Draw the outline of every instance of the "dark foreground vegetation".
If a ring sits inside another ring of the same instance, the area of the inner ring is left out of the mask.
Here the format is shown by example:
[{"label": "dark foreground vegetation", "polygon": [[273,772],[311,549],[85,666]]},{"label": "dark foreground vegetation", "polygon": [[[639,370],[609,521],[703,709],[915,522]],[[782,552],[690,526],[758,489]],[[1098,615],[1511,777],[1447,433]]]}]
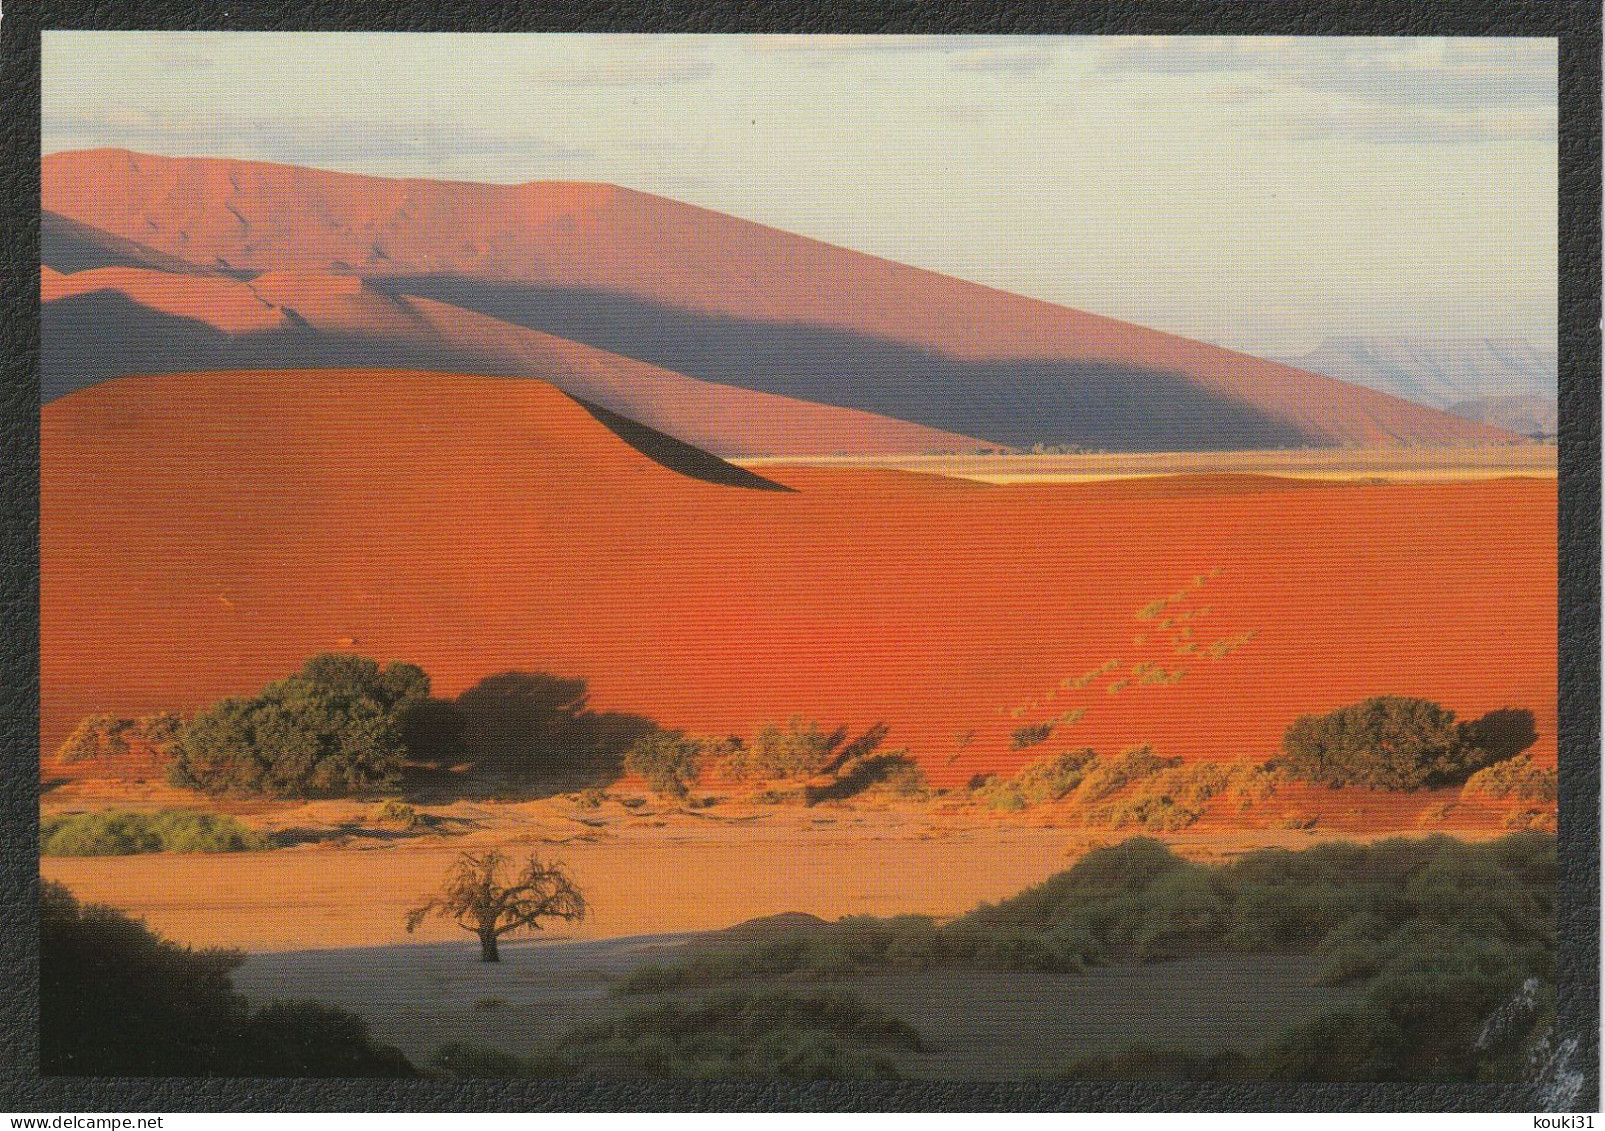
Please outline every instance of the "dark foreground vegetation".
[{"label": "dark foreground vegetation", "polygon": [[434,1066],[452,1076],[664,1076],[695,1079],[778,1078],[801,1080],[892,1079],[899,1076],[890,1053],[921,1048],[919,1035],[905,1023],[846,994],[796,994],[768,991],[718,993],[697,1001],[670,1000],[573,1030],[554,1046],[525,1058],[458,1042],[441,1047]]},{"label": "dark foreground vegetation", "polygon": [[275,1002],[253,1012],[232,985],[229,973],[244,960],[239,952],[216,949],[196,950],[162,939],[139,922],[105,906],[80,905],[63,885],[45,882],[40,901],[40,1012],[41,1072],[48,1075],[144,1076],[409,1077],[418,1073],[398,1050],[371,1041],[364,1021],[348,1012],[307,1001]]},{"label": "dark foreground vegetation", "polygon": [[965,965],[1031,971],[1077,972],[1095,964],[1154,962],[1211,951],[1306,953],[1323,958],[1318,982],[1363,987],[1362,1004],[1318,1018],[1252,1054],[1143,1049],[1069,1067],[1077,1078],[1266,1078],[1313,1080],[1469,1080],[1519,1077],[1525,1048],[1541,1038],[1553,1011],[1552,994],[1540,987],[1528,1020],[1499,1042],[1480,1041],[1489,1019],[1526,984],[1553,985],[1555,840],[1542,833],[1524,833],[1474,845],[1444,837],[1253,852],[1222,866],[1187,863],[1157,842],[1142,837],[1090,854],[1072,868],[997,905],[985,905],[946,925],[915,915],[887,920],[857,917],[786,932],[744,947],[703,951],[680,965],[644,967],[618,986],[623,994],[683,993],[730,982],[843,979],[886,971]]}]

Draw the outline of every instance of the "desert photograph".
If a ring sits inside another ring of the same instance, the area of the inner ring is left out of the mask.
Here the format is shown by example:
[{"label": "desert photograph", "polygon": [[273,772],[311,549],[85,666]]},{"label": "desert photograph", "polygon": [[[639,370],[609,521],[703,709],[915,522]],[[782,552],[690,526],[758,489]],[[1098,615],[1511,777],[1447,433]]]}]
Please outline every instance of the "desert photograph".
[{"label": "desert photograph", "polygon": [[1563,1101],[1584,1086],[1574,1040],[1557,1031],[1557,53],[1549,39],[48,32],[42,49],[40,611],[40,1068],[46,1075],[600,1080],[1228,1081],[1522,1083]]}]

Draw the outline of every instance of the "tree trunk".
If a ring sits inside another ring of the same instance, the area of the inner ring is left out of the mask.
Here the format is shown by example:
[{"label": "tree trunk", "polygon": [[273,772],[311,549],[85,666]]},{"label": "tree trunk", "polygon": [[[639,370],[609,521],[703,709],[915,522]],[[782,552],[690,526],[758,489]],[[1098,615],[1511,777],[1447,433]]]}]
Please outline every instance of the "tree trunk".
[{"label": "tree trunk", "polygon": [[499,963],[498,942],[497,935],[494,929],[483,929],[478,932],[482,948],[481,961],[485,963]]}]

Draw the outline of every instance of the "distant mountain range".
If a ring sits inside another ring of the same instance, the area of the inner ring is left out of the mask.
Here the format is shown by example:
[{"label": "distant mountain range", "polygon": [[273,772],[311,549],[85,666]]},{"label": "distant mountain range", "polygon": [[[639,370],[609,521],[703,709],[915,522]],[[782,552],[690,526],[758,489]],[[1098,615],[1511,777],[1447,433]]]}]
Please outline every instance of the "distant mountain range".
[{"label": "distant mountain range", "polygon": [[1543,349],[1523,338],[1376,336],[1331,338],[1309,353],[1283,359],[1289,364],[1447,411],[1462,417],[1528,435],[1555,435],[1557,416],[1557,358],[1553,349]]},{"label": "distant mountain range", "polygon": [[540,377],[589,404],[718,455],[897,454],[1070,444],[1101,450],[1146,451],[1512,442],[1512,433],[1353,382],[924,271],[646,193],[600,184],[545,182],[506,186],[376,178],[262,163],[94,151],[53,154],[43,159],[43,394],[47,401],[115,376],[249,369],[384,368]]}]

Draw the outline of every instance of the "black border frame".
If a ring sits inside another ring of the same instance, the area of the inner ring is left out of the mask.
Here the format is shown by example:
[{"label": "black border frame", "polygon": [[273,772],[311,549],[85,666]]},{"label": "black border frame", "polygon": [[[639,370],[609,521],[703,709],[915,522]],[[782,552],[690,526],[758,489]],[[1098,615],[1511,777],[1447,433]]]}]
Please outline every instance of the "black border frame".
[{"label": "black border frame", "polygon": [[[766,32],[1093,34],[1470,35],[1559,39],[1560,658],[1561,864],[1558,1032],[1575,1039],[1586,1080],[1579,1111],[1599,1110],[1600,810],[1601,9],[1596,0],[1103,0],[775,0],[662,0],[633,12],[602,0],[438,0],[413,6],[388,0],[124,0],[18,0],[0,20],[0,252],[0,760],[0,907],[32,908],[37,900],[38,614],[38,249],[40,121],[40,31],[44,29]],[[1530,1111],[1541,1102],[1524,1086],[1451,1084],[837,1084],[517,1081],[362,1081],[39,1077],[37,1070],[37,936],[33,918],[0,920],[0,988],[8,1005],[0,1025],[0,1110],[159,1112],[258,1111],[1189,1111]]]}]

